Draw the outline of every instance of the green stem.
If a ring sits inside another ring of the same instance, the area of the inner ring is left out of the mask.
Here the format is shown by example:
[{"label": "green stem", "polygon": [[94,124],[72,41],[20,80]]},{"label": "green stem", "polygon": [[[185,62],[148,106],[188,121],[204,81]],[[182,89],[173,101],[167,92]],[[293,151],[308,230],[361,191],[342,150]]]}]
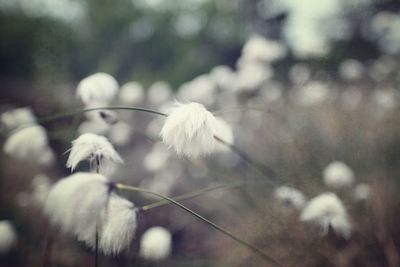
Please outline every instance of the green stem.
[{"label": "green stem", "polygon": [[267,255],[258,248],[243,240],[239,238],[227,230],[205,218],[204,217],[185,206],[175,200],[171,198],[149,190],[141,188],[126,185],[118,183],[116,183],[114,188],[125,190],[129,190],[133,191],[146,193],[154,195],[159,197],[170,202],[191,214],[217,230],[228,236],[239,243],[251,250],[265,260],[274,264],[282,267],[282,265],[274,259]]},{"label": "green stem", "polygon": [[[237,182],[233,183],[227,183],[214,186],[210,186],[203,189],[198,190],[184,194],[174,197],[172,198],[177,201],[178,201],[190,199],[204,194],[215,190],[227,188],[240,186],[246,184],[246,182]],[[142,211],[146,211],[159,207],[166,205],[171,204],[171,202],[166,200],[160,200],[162,201],[155,202],[144,206],[139,209]]]}]

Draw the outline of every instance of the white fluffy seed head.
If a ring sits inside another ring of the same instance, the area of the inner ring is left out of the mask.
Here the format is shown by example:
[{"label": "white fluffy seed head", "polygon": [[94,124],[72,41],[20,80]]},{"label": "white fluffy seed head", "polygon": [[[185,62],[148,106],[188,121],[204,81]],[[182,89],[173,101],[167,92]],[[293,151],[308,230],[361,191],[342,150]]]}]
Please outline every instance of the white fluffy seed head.
[{"label": "white fluffy seed head", "polygon": [[97,103],[109,103],[115,96],[118,90],[118,82],[110,75],[106,73],[101,73],[101,72],[89,76],[85,78],[78,84],[77,91],[77,95],[81,100],[85,104],[89,104],[94,102]]},{"label": "white fluffy seed head", "polygon": [[118,153],[106,137],[90,133],[85,133],[80,136],[72,142],[72,146],[67,162],[66,166],[73,171],[81,161],[86,160],[92,161],[99,160],[101,164],[104,160],[116,163],[123,163],[122,159]]},{"label": "white fluffy seed head", "polygon": [[161,260],[166,258],[170,255],[171,251],[171,247],[172,239],[171,235],[169,231],[162,227],[152,227],[145,232],[142,237],[140,243],[140,253],[139,251],[140,256],[146,259],[156,261]]},{"label": "white fluffy seed head", "polygon": [[53,152],[49,146],[46,131],[44,128],[38,125],[30,126],[18,129],[12,134],[8,137],[4,145],[3,150],[6,154],[17,159],[27,161],[33,162],[42,165],[47,165],[51,164],[54,160],[54,156]]},{"label": "white fluffy seed head", "polygon": [[209,154],[214,150],[215,146],[214,134],[217,132],[217,122],[215,118],[203,105],[194,102],[186,104],[177,103],[177,104],[167,118],[160,134],[164,143],[170,147],[174,148],[178,155],[184,155],[193,158]]},{"label": "white fluffy seed head", "polygon": [[348,218],[346,210],[343,204],[339,198],[335,194],[331,193],[324,193],[310,200],[306,207],[302,211],[300,218],[303,221],[315,223],[321,227],[322,234],[326,234],[329,230],[330,226],[338,235],[340,235],[345,238],[349,238],[351,231],[351,224]]},{"label": "white fluffy seed head", "polygon": [[37,174],[32,180],[32,199],[36,205],[40,206],[41,207],[45,204],[48,194],[51,188],[51,183],[50,178],[45,175],[41,174]]},{"label": "white fluffy seed head", "polygon": [[156,172],[162,168],[166,165],[168,160],[171,156],[171,152],[164,145],[160,143],[156,143],[153,147],[151,152],[147,154],[143,160],[143,164],[146,170],[150,171],[151,172]]},{"label": "white fluffy seed head", "polygon": [[13,225],[10,221],[5,220],[1,220],[3,221],[0,221],[0,254],[6,253],[12,249],[17,243],[17,235],[15,229]]},{"label": "white fluffy seed head", "polygon": [[95,248],[96,234],[96,230],[99,238],[99,249],[106,255],[119,253],[124,249],[128,247],[136,229],[137,224],[136,219],[136,212],[133,203],[119,197],[113,193],[109,194],[108,180],[102,175],[91,173],[76,173],[57,182],[51,189],[48,195],[44,209],[53,224],[58,225],[65,232],[73,235],[80,241],[84,243],[91,248]]},{"label": "white fluffy seed head", "polygon": [[278,187],[275,191],[275,197],[286,205],[288,205],[294,207],[298,209],[302,209],[304,206],[306,202],[306,198],[302,192],[294,188],[286,186],[280,186],[282,187]]},{"label": "white fluffy seed head", "polygon": [[345,163],[337,161],[331,163],[324,169],[323,173],[324,183],[329,187],[338,189],[339,188],[348,187],[352,185],[354,181],[354,173]]},{"label": "white fluffy seed head", "polygon": [[137,218],[133,203],[114,194],[113,193],[110,197],[107,210],[104,211],[103,218],[99,241],[99,248],[107,255],[120,253],[124,249],[128,248],[134,236],[137,226]]},{"label": "white fluffy seed head", "polygon": [[62,230],[69,233],[76,233],[79,239],[84,239],[83,237],[87,232],[87,228],[95,224],[97,217],[93,215],[105,206],[107,199],[108,189],[107,185],[108,180],[100,174],[79,172],[62,179],[53,185],[48,194],[44,208],[45,213],[48,215],[52,223],[61,227]]}]

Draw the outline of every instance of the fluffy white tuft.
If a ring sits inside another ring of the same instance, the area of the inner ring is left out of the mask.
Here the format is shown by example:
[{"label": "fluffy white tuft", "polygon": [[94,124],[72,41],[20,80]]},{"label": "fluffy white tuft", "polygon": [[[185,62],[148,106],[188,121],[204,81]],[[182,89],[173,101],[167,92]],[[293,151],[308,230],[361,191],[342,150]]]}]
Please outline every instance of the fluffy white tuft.
[{"label": "fluffy white tuft", "polygon": [[104,219],[99,240],[99,246],[105,255],[113,254],[117,254],[124,249],[129,247],[137,227],[137,221],[136,214],[133,203],[114,194],[113,193],[110,197],[107,210],[105,210],[103,215]]},{"label": "fluffy white tuft", "polygon": [[339,198],[335,194],[331,193],[324,193],[310,200],[306,207],[302,211],[300,218],[303,221],[312,222],[320,226],[322,230],[322,234],[326,234],[329,230],[330,227],[339,235],[343,236],[345,238],[349,238],[351,231],[351,224],[344,206]]},{"label": "fluffy white tuft", "polygon": [[51,164],[54,160],[54,156],[53,152],[49,146],[46,131],[44,128],[38,125],[33,125],[35,126],[31,126],[18,129],[12,134],[8,137],[4,145],[3,150],[6,154],[17,159],[27,161],[33,162],[42,165],[47,165]]},{"label": "fluffy white tuft", "polygon": [[292,206],[298,209],[302,209],[306,203],[306,199],[303,193],[300,191],[294,188],[286,186],[279,186],[275,191],[275,197],[279,200],[283,202],[284,204]]},{"label": "fluffy white tuft", "polygon": [[43,206],[45,203],[49,192],[51,187],[51,183],[50,178],[43,174],[38,174],[33,178],[32,183],[32,193],[31,197],[35,204],[39,206]]},{"label": "fluffy white tuft", "polygon": [[116,80],[110,75],[106,73],[96,73],[85,78],[78,84],[77,91],[77,96],[81,99],[83,103],[88,104],[95,102],[96,103],[103,102],[107,103],[111,101],[115,96],[118,90],[118,84]]},{"label": "fluffy white tuft", "polygon": [[167,162],[171,155],[171,152],[165,146],[160,143],[156,143],[153,147],[150,153],[148,153],[145,157],[143,161],[144,166],[147,170],[151,172],[155,172],[159,170],[165,166]]},{"label": "fluffy white tuft", "polygon": [[163,127],[161,130],[161,135],[163,142],[169,146],[174,148],[178,155],[184,155],[193,158],[204,155],[209,154],[214,150],[215,146],[214,134],[217,132],[217,122],[215,118],[203,105],[194,102],[186,104],[177,103],[177,104],[167,118]]},{"label": "fluffy white tuft", "polygon": [[340,188],[347,187],[351,186],[354,181],[354,173],[345,163],[337,161],[331,163],[325,168],[323,173],[324,183],[328,186],[332,188]]},{"label": "fluffy white tuft", "polygon": [[72,142],[72,146],[67,162],[66,166],[73,171],[82,160],[88,160],[92,163],[96,163],[97,159],[101,162],[105,160],[110,161],[116,163],[123,163],[123,161],[118,153],[106,137],[90,133],[85,133],[80,136]]},{"label": "fluffy white tuft", "polygon": [[152,227],[147,230],[143,235],[140,242],[140,253],[139,251],[140,256],[146,259],[151,260],[161,260],[166,258],[170,255],[171,251],[171,246],[172,240],[171,235],[169,231],[162,227]]},{"label": "fluffy white tuft", "polygon": [[96,239],[96,231],[98,232],[99,244],[99,248],[105,254],[116,254],[125,248],[128,247],[136,229],[136,214],[133,203],[119,197],[112,193],[109,195],[108,179],[99,174],[89,173],[76,173],[57,182],[51,189],[47,198],[44,210],[49,217],[52,223],[61,227],[64,232],[75,235],[77,239],[83,242],[89,247],[94,248]]},{"label": "fluffy white tuft", "polygon": [[5,220],[1,220],[3,221],[0,221],[0,254],[8,252],[10,250],[16,245],[17,241],[17,235],[15,229],[13,225],[10,221]]}]

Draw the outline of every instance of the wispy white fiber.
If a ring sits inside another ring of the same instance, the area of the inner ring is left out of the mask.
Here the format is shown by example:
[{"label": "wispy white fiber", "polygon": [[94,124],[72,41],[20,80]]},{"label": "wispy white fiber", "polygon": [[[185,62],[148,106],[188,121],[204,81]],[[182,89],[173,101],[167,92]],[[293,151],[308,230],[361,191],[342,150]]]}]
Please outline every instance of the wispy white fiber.
[{"label": "wispy white fiber", "polygon": [[327,233],[331,227],[338,235],[340,235],[345,238],[349,238],[351,231],[351,224],[344,206],[340,199],[336,195],[332,193],[328,192],[329,193],[324,193],[310,200],[306,207],[302,211],[300,218],[302,221],[311,222],[317,224],[321,229],[323,235]]},{"label": "wispy white fiber", "polygon": [[339,188],[348,187],[352,185],[354,181],[354,174],[352,170],[344,163],[342,162],[336,161],[331,163],[325,168],[323,173],[324,183],[328,186],[332,188]]},{"label": "wispy white fiber", "polygon": [[289,205],[298,209],[302,209],[304,207],[306,203],[306,199],[303,193],[300,191],[294,188],[286,186],[279,186],[275,191],[275,197],[286,205]]},{"label": "wispy white fiber", "polygon": [[95,103],[102,102],[109,103],[115,96],[118,90],[118,83],[115,78],[108,74],[99,72],[89,76],[85,78],[78,84],[77,91],[77,96],[81,99],[83,103],[88,104],[95,102]]},{"label": "wispy white fiber", "polygon": [[18,129],[13,133],[9,136],[5,142],[3,149],[4,153],[13,157],[17,159],[31,162],[36,163],[42,165],[47,165],[51,164],[54,160],[54,156],[53,152],[49,146],[46,131],[44,128],[38,125],[34,125]]},{"label": "wispy white fiber", "polygon": [[72,140],[72,144],[66,166],[73,171],[81,161],[88,160],[92,163],[97,164],[96,161],[100,161],[100,165],[104,160],[116,163],[123,163],[123,161],[119,154],[108,140],[108,139],[103,136],[98,135],[90,133],[85,133],[87,134],[83,134],[73,141]]},{"label": "wispy white fiber", "polygon": [[160,134],[164,143],[170,147],[174,148],[178,155],[184,155],[193,158],[209,154],[214,150],[215,146],[214,135],[217,130],[217,122],[215,118],[203,105],[194,102],[186,104],[177,103],[170,114],[168,116],[162,129]]},{"label": "wispy white fiber", "polygon": [[62,179],[53,186],[48,195],[44,209],[53,224],[57,225],[65,232],[73,235],[80,241],[84,243],[91,248],[95,248],[96,238],[96,232],[98,233],[99,249],[105,254],[116,254],[128,247],[136,229],[136,214],[133,203],[119,197],[113,193],[109,194],[108,179],[100,174],[90,173],[77,173]]},{"label": "wispy white fiber", "polygon": [[365,201],[369,199],[371,194],[371,189],[369,185],[362,183],[363,184],[359,184],[354,188],[353,192],[353,196],[354,200],[359,201]]},{"label": "wispy white fiber", "polygon": [[10,221],[6,220],[1,220],[0,223],[0,254],[2,254],[6,253],[12,249],[17,243],[17,234],[13,225]]},{"label": "wispy white fiber", "polygon": [[169,231],[162,227],[152,227],[147,230],[143,235],[140,242],[140,249],[139,253],[141,257],[150,260],[158,261],[166,258],[170,255],[171,251],[171,247],[172,239],[171,235]]}]

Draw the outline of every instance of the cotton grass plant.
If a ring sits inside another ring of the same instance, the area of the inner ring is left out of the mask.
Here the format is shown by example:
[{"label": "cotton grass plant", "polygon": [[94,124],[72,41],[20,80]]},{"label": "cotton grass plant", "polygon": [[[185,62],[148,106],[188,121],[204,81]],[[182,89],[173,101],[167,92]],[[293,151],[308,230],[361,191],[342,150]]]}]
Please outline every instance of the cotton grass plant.
[{"label": "cotton grass plant", "polygon": [[[345,69],[358,68],[354,62],[343,62],[340,72],[349,85],[329,83],[317,77],[311,68],[300,63],[291,67],[288,84],[277,82],[273,64],[286,55],[286,48],[275,42],[256,36],[244,47],[236,69],[225,66],[219,66],[182,85],[177,94],[166,82],[157,82],[147,89],[136,81],[129,82],[119,88],[117,81],[109,74],[97,73],[82,80],[78,85],[77,94],[82,108],[37,118],[26,109],[10,111],[1,118],[7,137],[3,148],[8,160],[42,162],[35,173],[44,173],[55,160],[50,140],[62,143],[63,149],[57,148],[59,171],[32,180],[32,200],[40,207],[51,226],[48,235],[77,249],[87,265],[99,266],[121,261],[127,264],[159,264],[167,266],[178,266],[181,256],[213,255],[212,265],[247,266],[340,266],[373,263],[396,266],[396,241],[395,225],[398,208],[393,178],[398,174],[395,168],[387,169],[390,161],[397,162],[396,146],[400,132],[398,128],[398,99],[391,89],[372,89],[367,93],[357,87],[367,73],[366,69],[344,75]],[[49,238],[43,238],[47,244],[44,248],[47,261],[65,261],[61,254],[72,252]],[[66,121],[74,136],[60,142],[52,132],[52,123]],[[221,158],[233,156],[237,157],[226,164]],[[211,229],[223,234],[217,236]],[[378,253],[366,253],[372,249]],[[106,170],[111,163],[112,171]]]}]

